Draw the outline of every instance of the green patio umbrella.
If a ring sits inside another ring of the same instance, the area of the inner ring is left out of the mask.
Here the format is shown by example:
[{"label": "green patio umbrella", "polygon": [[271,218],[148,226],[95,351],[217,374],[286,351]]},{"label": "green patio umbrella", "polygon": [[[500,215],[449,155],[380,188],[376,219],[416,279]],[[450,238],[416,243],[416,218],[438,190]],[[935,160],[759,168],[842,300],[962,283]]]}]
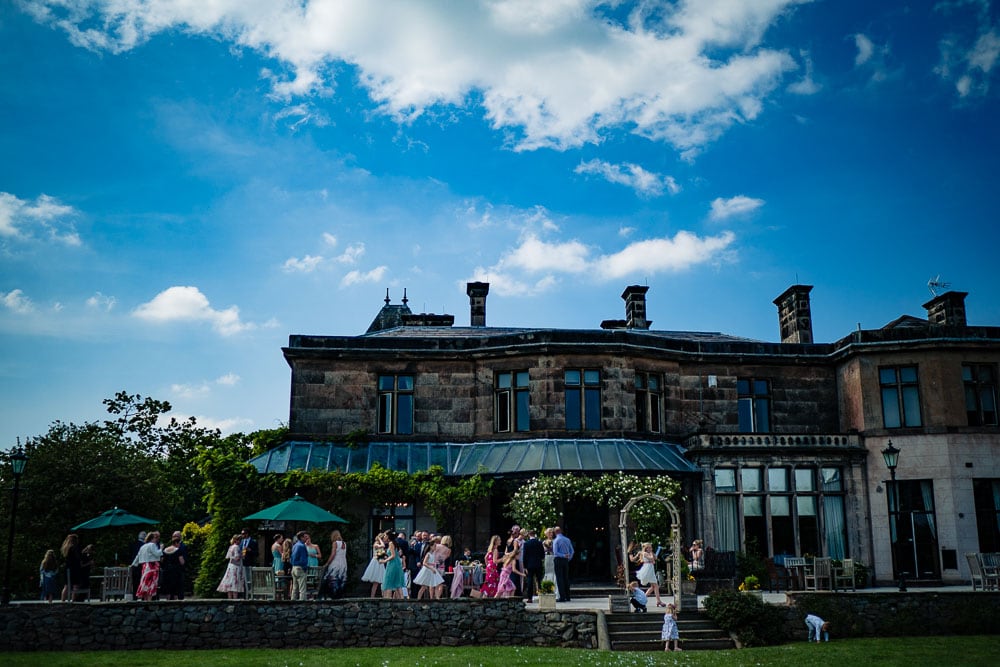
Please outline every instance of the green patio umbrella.
[{"label": "green patio umbrella", "polygon": [[83,530],[136,525],[150,525],[160,523],[156,520],[150,519],[133,514],[126,510],[116,507],[112,509],[104,512],[98,516],[73,527],[72,530]]},{"label": "green patio umbrella", "polygon": [[290,499],[242,518],[246,520],[261,520],[284,521],[307,523],[328,523],[333,522],[348,523],[346,520],[308,501],[297,494]]}]

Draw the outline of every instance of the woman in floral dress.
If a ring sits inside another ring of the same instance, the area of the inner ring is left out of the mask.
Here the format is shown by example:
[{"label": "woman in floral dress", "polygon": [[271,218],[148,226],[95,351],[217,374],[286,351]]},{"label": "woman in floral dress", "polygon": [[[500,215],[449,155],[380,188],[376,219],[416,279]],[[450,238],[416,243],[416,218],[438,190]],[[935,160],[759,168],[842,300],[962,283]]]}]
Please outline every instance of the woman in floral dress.
[{"label": "woman in floral dress", "polygon": [[227,593],[228,599],[236,599],[240,593],[245,592],[245,580],[240,545],[241,535],[237,534],[232,537],[226,556],[228,563],[226,571],[222,580],[217,588],[217,591]]},{"label": "woman in floral dress", "polygon": [[483,598],[492,598],[496,597],[500,574],[498,566],[499,556],[499,548],[501,544],[501,539],[499,535],[494,535],[491,539],[485,555],[485,572],[483,585],[480,590]]}]

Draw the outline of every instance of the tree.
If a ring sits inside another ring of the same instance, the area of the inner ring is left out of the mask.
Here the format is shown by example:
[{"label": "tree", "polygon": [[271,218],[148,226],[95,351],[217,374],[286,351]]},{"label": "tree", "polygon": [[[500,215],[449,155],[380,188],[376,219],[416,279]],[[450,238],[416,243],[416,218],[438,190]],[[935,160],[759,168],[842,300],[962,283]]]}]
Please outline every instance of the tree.
[{"label": "tree", "polygon": [[[103,402],[114,419],[80,425],[54,422],[46,434],[29,439],[25,448],[30,460],[21,484],[12,579],[15,592],[36,591],[38,564],[47,549],[57,550],[71,527],[116,506],[159,521],[166,531],[179,529],[188,521],[201,521],[207,514],[202,480],[192,462],[199,451],[219,446],[222,440],[218,430],[199,428],[192,417],[182,422],[172,418],[163,425],[165,415],[172,408],[167,402],[121,392]],[[97,566],[124,563],[136,528],[81,531],[81,542],[97,546]],[[9,528],[9,494],[2,494],[3,535]]]}]

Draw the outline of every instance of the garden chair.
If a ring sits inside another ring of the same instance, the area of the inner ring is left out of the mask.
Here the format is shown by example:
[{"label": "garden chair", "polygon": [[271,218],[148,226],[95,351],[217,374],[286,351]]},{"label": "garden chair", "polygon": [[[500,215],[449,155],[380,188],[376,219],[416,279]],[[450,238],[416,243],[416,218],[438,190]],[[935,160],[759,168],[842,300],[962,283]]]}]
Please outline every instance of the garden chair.
[{"label": "garden chair", "polygon": [[132,594],[130,568],[126,567],[105,567],[101,583],[101,601],[106,601],[120,598],[124,600]]},{"label": "garden chair", "polygon": [[253,567],[251,570],[251,599],[276,600],[275,579],[273,567]]},{"label": "garden chair", "polygon": [[314,600],[318,597],[320,586],[325,568],[322,566],[313,566],[308,567],[306,597],[310,600]]},{"label": "garden chair", "polygon": [[780,592],[783,587],[786,591],[791,588],[791,576],[787,570],[783,567],[775,564],[773,557],[766,560],[768,576],[768,592]]},{"label": "garden chair", "polygon": [[979,564],[981,569],[984,587],[985,590],[997,590],[1000,586],[1000,553],[982,553],[978,555]]},{"label": "garden chair", "polygon": [[855,576],[855,569],[854,560],[850,558],[844,558],[840,567],[833,568],[833,576],[832,587],[834,591],[840,589],[842,584],[845,590],[849,587],[852,591],[856,591]]},{"label": "garden chair", "polygon": [[806,563],[806,559],[802,557],[790,557],[786,556],[784,560],[784,566],[789,573],[790,577],[790,582],[794,582],[794,588],[801,590],[804,586],[802,579],[804,570]]},{"label": "garden chair", "polygon": [[969,568],[972,587],[974,592],[978,589],[985,590],[985,583],[982,568],[979,559],[979,554],[974,552],[969,552],[965,554]]},{"label": "garden chair", "polygon": [[828,557],[814,559],[811,565],[807,564],[804,577],[805,590],[811,590],[815,591],[824,590],[829,590],[831,586],[831,559]]}]

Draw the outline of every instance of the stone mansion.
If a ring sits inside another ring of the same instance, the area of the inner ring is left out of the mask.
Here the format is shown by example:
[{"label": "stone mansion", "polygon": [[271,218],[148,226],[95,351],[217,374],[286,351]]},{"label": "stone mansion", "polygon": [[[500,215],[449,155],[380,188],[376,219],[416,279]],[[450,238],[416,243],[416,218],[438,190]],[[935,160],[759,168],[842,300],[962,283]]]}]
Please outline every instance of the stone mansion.
[{"label": "stone mansion", "polygon": [[[406,303],[385,303],[366,332],[356,336],[291,335],[283,353],[292,371],[288,441],[251,461],[262,472],[313,469],[367,470],[373,463],[410,473],[440,464],[448,475],[483,473],[512,484],[538,474],[627,472],[638,475],[667,475],[682,482],[684,542],[699,537],[718,551],[740,551],[751,545],[767,556],[812,554],[854,558],[873,567],[875,579],[956,583],[969,579],[965,552],[1000,551],[1000,434],[997,405],[1000,328],[967,324],[964,292],[948,291],[925,303],[926,319],[905,315],[876,330],[855,330],[833,342],[813,341],[809,285],[793,285],[775,299],[781,342],[764,342],[721,333],[655,330],[646,317],[647,286],[624,289],[624,320],[606,320],[593,329],[489,327],[485,318],[489,283],[468,283],[469,326],[456,326],[452,315],[413,314]],[[565,507],[563,524],[577,546],[574,577],[612,578],[619,558],[617,507]],[[510,496],[501,491],[481,507],[470,508],[458,541],[482,549],[491,533],[503,534],[510,525],[503,508]],[[405,502],[396,507],[363,507],[370,520],[366,530],[436,528],[421,507]],[[900,451],[894,484],[881,452],[890,445]],[[345,446],[346,435],[366,431],[367,446]]]}]

